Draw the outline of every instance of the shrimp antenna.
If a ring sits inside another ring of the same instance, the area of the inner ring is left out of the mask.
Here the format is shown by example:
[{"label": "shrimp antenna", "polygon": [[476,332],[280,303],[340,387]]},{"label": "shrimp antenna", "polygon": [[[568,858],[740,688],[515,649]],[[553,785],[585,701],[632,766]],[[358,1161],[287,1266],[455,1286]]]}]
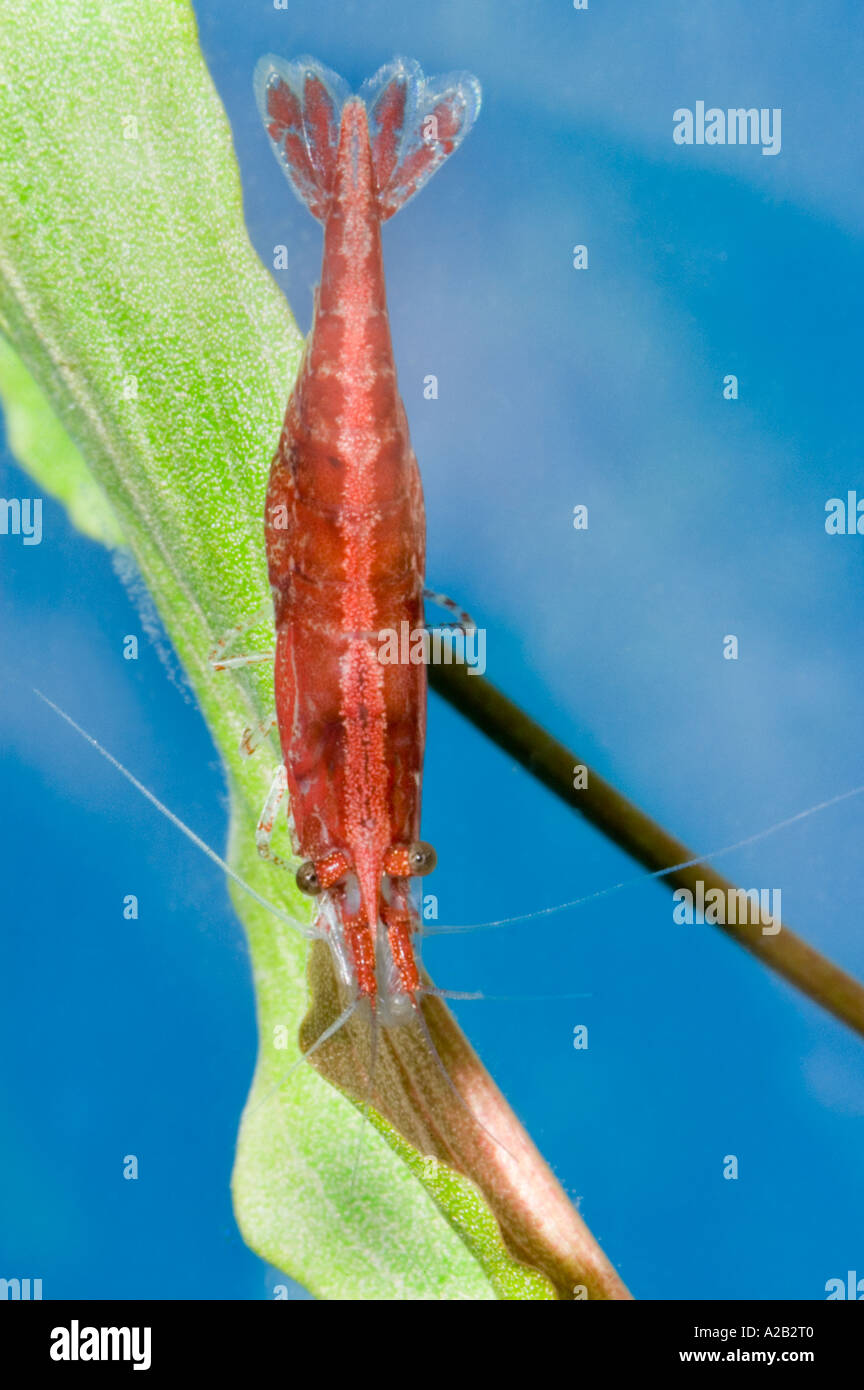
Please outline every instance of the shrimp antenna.
[{"label": "shrimp antenna", "polygon": [[310,939],[320,937],[321,933],[315,929],[303,928],[283,911],[260,894],[171,810],[166,806],[118,760],[68,714],[41,691],[34,687],[34,693],[72,728],[105,759],[200,850],[254,900],[275,915],[280,921],[305,938]]},{"label": "shrimp antenna", "polygon": [[446,1000],[465,1001],[483,1000],[489,1002],[545,1002],[589,998],[593,997],[592,992],[572,992],[544,994],[492,995],[476,991],[468,992],[428,986],[423,990],[423,994]]},{"label": "shrimp antenna", "polygon": [[424,987],[423,991],[424,995],[430,995],[437,998],[449,1000],[463,1001],[468,1000],[477,1000],[487,998],[484,994],[478,991],[465,991],[439,988],[430,985]]},{"label": "shrimp antenna", "polygon": [[349,1021],[360,1001],[360,995],[332,1023],[325,1028],[319,1036],[301,1056],[280,1078],[256,1104],[246,1113],[250,1116],[260,1109],[303,1064],[309,1062],[312,1056],[337,1032]]},{"label": "shrimp antenna", "polygon": [[615,893],[623,889],[714,860],[760,841],[796,823],[864,792],[863,784],[807,808],[762,830],[731,844],[600,889],[580,898],[518,915],[483,923],[425,928],[422,935],[432,935],[493,929],[512,925],[576,908]]},{"label": "shrimp antenna", "polygon": [[[415,1015],[426,1043],[451,1092],[465,1111],[472,1123],[478,1127],[501,1149],[506,1153],[511,1160],[519,1166],[519,1161],[511,1151],[474,1113],[451,1077],[441,1057],[421,1008],[417,1001],[412,1001]],[[432,988],[421,987],[419,993],[435,995],[436,991]]]},{"label": "shrimp antenna", "polygon": [[360,1152],[367,1130],[368,1115],[372,1100],[377,1063],[379,1036],[379,1029],[377,1012],[373,1006],[371,1013],[371,1039],[369,1077],[361,1113],[361,1123],[355,1142],[351,1173],[349,1184],[349,1195],[353,1195],[354,1188],[359,1167]]}]

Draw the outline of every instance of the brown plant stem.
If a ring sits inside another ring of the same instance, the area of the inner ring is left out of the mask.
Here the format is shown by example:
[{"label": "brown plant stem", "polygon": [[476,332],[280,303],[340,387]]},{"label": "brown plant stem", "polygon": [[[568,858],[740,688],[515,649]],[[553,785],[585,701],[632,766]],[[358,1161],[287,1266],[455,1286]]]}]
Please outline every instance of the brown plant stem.
[{"label": "brown plant stem", "polygon": [[[589,767],[585,788],[573,788],[573,768],[584,763],[482,676],[469,675],[466,666],[437,664],[429,667],[430,686],[476,727],[565,802],[643,866],[654,872],[695,859],[693,851],[666,831]],[[864,1038],[864,986],[783,925],[777,935],[763,935],[760,926],[716,923],[717,928],[814,1001]],[[733,890],[735,886],[705,863],[696,863],[661,876],[671,888],[693,889],[701,879],[706,889]]]}]

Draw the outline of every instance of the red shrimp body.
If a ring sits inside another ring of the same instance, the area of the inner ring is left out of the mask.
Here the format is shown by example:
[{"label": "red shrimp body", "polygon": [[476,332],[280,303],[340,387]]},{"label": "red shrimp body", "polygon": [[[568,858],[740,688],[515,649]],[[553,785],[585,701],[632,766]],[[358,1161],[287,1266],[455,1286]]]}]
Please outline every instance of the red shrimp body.
[{"label": "red shrimp body", "polygon": [[[308,59],[289,66],[271,58],[259,66],[259,100],[269,131],[294,188],[324,223],[323,265],[311,332],[271,468],[266,505],[266,547],[277,634],[275,665],[276,710],[297,850],[312,866],[315,890],[322,892],[321,926],[328,932],[346,982],[374,1005],[381,994],[413,1000],[419,981],[411,940],[416,924],[409,891],[420,826],[426,695],[425,665],[382,660],[384,633],[422,630],[425,551],[425,520],[420,477],[397,384],[387,308],[380,223],[413,193],[448,152],[406,139],[406,119],[418,119],[419,68],[399,62],[373,79],[371,118],[361,97],[342,99],[339,79]],[[433,92],[445,124],[448,110]]]},{"label": "red shrimp body", "polygon": [[[425,725],[426,675],[423,664],[381,663],[379,631],[422,628],[425,524],[420,478],[397,385],[386,302],[380,231],[365,108],[354,100],[343,109],[333,202],[325,225],[323,268],[312,334],[287,413],[268,487],[266,543],[277,635],[275,670],[276,707],[298,848],[306,860],[321,861],[333,850],[345,852],[357,876],[360,902],[352,914],[343,892],[340,908],[361,994],[375,995],[375,947],[385,855],[392,844],[409,844],[418,838]],[[406,993],[417,988],[416,970],[406,941],[399,941],[400,981]]]}]

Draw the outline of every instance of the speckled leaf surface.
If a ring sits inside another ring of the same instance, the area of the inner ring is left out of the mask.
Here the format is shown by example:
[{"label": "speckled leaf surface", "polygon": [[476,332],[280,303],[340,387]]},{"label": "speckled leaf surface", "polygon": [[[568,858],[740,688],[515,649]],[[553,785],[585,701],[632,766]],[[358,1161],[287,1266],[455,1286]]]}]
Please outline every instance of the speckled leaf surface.
[{"label": "speckled leaf surface", "polygon": [[[83,531],[110,544],[128,543],[186,671],[224,759],[231,791],[230,861],[263,894],[304,923],[309,916],[291,881],[257,859],[251,835],[276,759],[275,745],[246,761],[235,752],[242,730],[272,707],[272,675],[267,666],[214,675],[206,660],[213,638],[267,600],[261,523],[266,474],[302,345],[286,303],[248,243],[230,131],[201,56],[191,10],[184,0],[5,0],[0,15],[0,330],[8,342],[0,354],[0,384],[11,445],[40,487],[60,498]],[[506,1256],[494,1221],[474,1189],[445,1170],[427,1173],[421,1160],[382,1124],[365,1126],[362,1145],[354,1143],[362,1123],[357,1108],[306,1065],[278,1085],[298,1055],[297,1030],[306,1008],[305,944],[300,936],[238,891],[233,894],[249,938],[257,994],[260,1042],[258,1068],[240,1134],[234,1180],[237,1219],[250,1246],[323,1298],[549,1298],[548,1284]],[[268,642],[266,623],[250,640]]]}]

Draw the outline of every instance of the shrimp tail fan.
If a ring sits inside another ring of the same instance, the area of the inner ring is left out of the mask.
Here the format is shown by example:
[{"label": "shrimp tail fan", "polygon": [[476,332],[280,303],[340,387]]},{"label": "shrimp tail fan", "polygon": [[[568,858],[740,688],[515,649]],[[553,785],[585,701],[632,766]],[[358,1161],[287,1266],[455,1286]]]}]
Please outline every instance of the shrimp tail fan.
[{"label": "shrimp tail fan", "polygon": [[397,57],[364,83],[355,99],[341,77],[306,56],[289,62],[268,54],[256,67],[254,83],[258,106],[279,161],[297,197],[320,222],[326,219],[335,180],[342,109],[349,100],[360,100],[365,106],[381,221],[387,220],[418,192],[451,153],[457,149],[475,121],[481,102],[480,85],[472,75],[460,71],[427,80],[417,62]]},{"label": "shrimp tail fan", "polygon": [[311,58],[303,57],[289,62],[269,54],[260,60],[255,68],[254,87],[258,106],[278,160],[297,197],[319,221],[326,218],[335,176],[342,108],[350,96],[350,90],[338,75]]}]

